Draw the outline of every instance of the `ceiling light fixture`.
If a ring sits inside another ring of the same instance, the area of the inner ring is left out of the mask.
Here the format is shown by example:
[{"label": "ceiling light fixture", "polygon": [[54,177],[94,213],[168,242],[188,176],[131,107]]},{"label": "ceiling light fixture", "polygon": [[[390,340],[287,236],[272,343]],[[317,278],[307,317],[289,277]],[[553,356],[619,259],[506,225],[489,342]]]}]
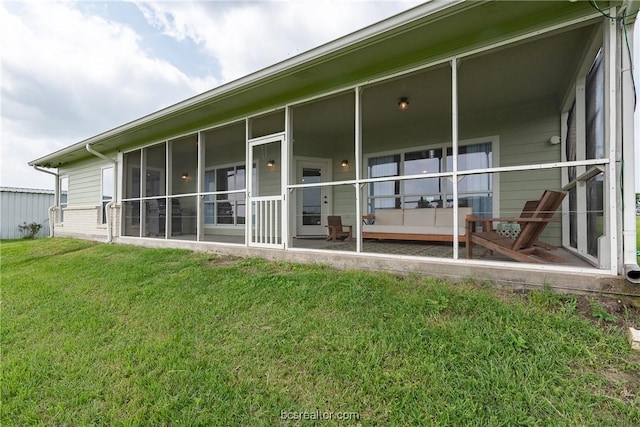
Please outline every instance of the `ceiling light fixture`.
[{"label": "ceiling light fixture", "polygon": [[403,111],[408,109],[409,105],[409,102],[407,97],[401,97],[398,103],[398,105],[399,109]]}]

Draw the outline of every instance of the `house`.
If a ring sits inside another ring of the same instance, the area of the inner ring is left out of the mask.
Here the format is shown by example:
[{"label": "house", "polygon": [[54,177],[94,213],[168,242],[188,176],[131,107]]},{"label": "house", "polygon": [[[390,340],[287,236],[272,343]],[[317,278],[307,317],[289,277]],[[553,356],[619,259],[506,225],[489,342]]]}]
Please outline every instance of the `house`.
[{"label": "house", "polygon": [[26,236],[19,230],[18,226],[25,223],[34,223],[41,224],[42,228],[38,232],[35,237],[40,237],[49,235],[50,210],[55,204],[54,190],[7,187],[0,187],[0,239],[17,239]]},{"label": "house", "polygon": [[[57,204],[54,234],[151,246],[167,246],[299,261],[319,261],[339,266],[425,272],[436,276],[485,278],[507,283],[529,285],[550,284],[564,289],[639,294],[640,271],[635,256],[633,113],[636,93],[631,71],[632,31],[639,4],[634,1],[441,1],[429,2],[320,47],[30,162],[35,168],[57,175]],[[532,263],[512,260],[478,247],[472,260],[465,256],[465,216],[470,211],[476,218],[519,217],[526,202],[539,199],[544,190],[563,191],[566,196],[539,238],[554,247],[566,262]],[[353,240],[326,241],[326,218],[330,215],[353,227]],[[363,239],[363,232],[373,227],[387,227],[387,234]],[[427,216],[437,230],[409,232],[407,227],[424,227]],[[418,242],[402,238],[418,235]]]}]

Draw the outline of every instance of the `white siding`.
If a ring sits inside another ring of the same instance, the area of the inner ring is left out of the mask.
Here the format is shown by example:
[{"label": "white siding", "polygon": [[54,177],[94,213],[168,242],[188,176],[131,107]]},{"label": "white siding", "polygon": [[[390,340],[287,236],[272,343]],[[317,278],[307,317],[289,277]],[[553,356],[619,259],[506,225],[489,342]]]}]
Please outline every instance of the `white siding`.
[{"label": "white siding", "polygon": [[15,239],[23,237],[18,228],[19,224],[35,222],[43,225],[36,237],[48,236],[49,232],[49,226],[48,209],[54,205],[54,192],[50,190],[40,190],[5,188],[0,189],[0,239]]}]

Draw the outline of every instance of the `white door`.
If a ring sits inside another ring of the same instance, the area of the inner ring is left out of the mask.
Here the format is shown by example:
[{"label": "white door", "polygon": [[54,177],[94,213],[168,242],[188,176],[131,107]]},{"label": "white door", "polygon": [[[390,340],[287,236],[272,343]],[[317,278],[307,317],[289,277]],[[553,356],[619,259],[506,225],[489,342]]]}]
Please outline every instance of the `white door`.
[{"label": "white door", "polygon": [[[331,214],[332,208],[332,200],[331,187],[310,187],[299,189],[296,193],[296,230],[297,236],[323,236],[328,232],[325,226],[327,222],[327,215]],[[316,184],[331,181],[331,159],[296,159],[296,184]]]},{"label": "white door", "polygon": [[[282,148],[283,140],[282,136],[275,136],[261,138],[249,143],[249,164],[255,164],[256,168],[249,168],[247,182],[249,199],[247,228],[249,245],[260,247],[284,248],[283,234],[283,204],[284,200],[282,183],[285,170],[282,163]],[[257,182],[257,189],[252,185]],[[254,180],[254,173],[258,175]]]}]

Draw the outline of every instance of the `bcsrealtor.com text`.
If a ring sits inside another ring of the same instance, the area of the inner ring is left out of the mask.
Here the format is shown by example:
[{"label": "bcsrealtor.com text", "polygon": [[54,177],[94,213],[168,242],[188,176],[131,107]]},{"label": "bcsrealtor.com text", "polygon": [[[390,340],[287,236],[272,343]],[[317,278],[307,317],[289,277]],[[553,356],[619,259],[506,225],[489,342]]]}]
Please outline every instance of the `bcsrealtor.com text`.
[{"label": "bcsrealtor.com text", "polygon": [[355,412],[345,412],[323,411],[305,411],[301,412],[295,411],[286,411],[282,410],[280,414],[280,419],[284,421],[291,420],[327,420],[350,421],[356,421],[360,420],[360,414]]}]

